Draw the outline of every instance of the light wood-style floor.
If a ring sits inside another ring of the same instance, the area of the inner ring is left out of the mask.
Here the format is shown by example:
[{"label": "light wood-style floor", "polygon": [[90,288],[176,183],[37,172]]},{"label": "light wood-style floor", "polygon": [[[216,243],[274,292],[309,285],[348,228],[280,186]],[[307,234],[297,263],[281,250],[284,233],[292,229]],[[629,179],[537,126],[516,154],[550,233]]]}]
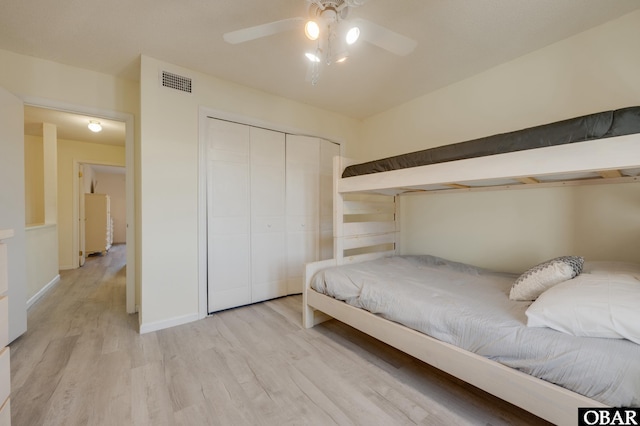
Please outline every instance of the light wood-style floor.
[{"label": "light wood-style floor", "polygon": [[301,325],[301,296],[293,296],[218,313],[198,322],[143,335],[137,333],[137,316],[125,314],[125,246],[115,246],[107,255],[89,258],[85,266],[77,270],[62,272],[60,283],[28,312],[28,333],[11,343],[12,394],[11,401],[13,426],[56,425],[313,425],[396,425],[415,424],[438,425],[523,425],[546,424],[542,420],[458,381],[337,321],[331,321],[306,331]]}]

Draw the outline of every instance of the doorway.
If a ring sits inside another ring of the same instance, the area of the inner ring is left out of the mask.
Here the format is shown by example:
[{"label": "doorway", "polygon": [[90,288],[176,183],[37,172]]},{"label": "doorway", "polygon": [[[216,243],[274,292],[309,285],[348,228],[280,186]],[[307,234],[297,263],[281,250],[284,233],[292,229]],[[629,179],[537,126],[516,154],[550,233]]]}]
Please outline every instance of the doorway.
[{"label": "doorway", "polygon": [[77,165],[79,169],[78,180],[78,202],[79,230],[78,234],[79,256],[79,266],[83,266],[87,256],[98,254],[107,254],[113,245],[126,245],[126,171],[125,167],[107,164],[85,163],[81,162]]},{"label": "doorway", "polygon": [[[25,99],[25,131],[27,130],[26,113],[27,108],[34,108],[44,114],[60,115],[68,120],[66,125],[86,128],[89,121],[94,121],[118,123],[124,127],[123,134],[123,142],[125,153],[125,165],[124,169],[125,183],[125,200],[126,207],[124,229],[127,245],[126,262],[127,266],[126,281],[126,312],[131,313],[137,312],[136,293],[135,237],[134,154],[134,139],[133,116],[129,114],[80,106],[64,104],[58,102],[40,99]],[[71,268],[79,267],[81,261],[78,255],[80,251],[80,204],[78,184],[72,183],[73,191],[70,213],[72,215],[68,238],[70,238],[70,262],[63,266]],[[115,164],[111,161],[100,161],[80,155],[73,160],[73,176],[79,176],[79,165],[83,163],[91,163],[101,166],[122,166],[122,164]],[[59,133],[58,139],[64,139]],[[58,234],[63,234],[60,228]],[[91,139],[86,141],[92,143]]]}]

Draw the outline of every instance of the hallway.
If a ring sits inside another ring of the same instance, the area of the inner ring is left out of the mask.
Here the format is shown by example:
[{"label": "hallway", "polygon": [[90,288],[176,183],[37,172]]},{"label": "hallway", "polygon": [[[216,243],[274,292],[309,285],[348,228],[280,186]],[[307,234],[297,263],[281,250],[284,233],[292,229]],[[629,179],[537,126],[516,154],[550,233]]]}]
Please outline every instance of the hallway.
[{"label": "hallway", "polygon": [[[111,410],[127,409],[128,401],[118,401],[119,397],[130,397],[124,393],[128,386],[115,386],[116,382],[129,381],[127,375],[135,352],[130,350],[141,340],[137,330],[137,315],[127,315],[125,311],[125,277],[126,245],[115,245],[106,255],[88,257],[83,268],[61,271],[61,281],[28,311],[28,331],[11,344],[12,393],[11,397],[12,425],[62,424],[67,415],[74,413],[74,424],[99,424],[96,420],[105,418]],[[104,407],[93,404],[96,399],[105,402]]]}]

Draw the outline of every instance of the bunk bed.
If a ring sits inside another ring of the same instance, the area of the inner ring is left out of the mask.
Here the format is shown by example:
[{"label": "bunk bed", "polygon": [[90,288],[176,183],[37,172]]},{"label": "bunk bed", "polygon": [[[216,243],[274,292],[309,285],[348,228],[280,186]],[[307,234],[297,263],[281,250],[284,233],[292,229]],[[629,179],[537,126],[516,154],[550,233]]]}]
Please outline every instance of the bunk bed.
[{"label": "bunk bed", "polygon": [[[325,272],[399,256],[399,196],[433,193],[614,183],[640,182],[640,107],[630,107],[571,119],[532,128],[361,164],[339,157],[334,158],[334,258],[306,265],[303,299],[303,325],[308,328],[328,319],[335,318],[452,375],[556,424],[577,425],[579,407],[608,407],[612,402],[592,398],[513,368],[475,352],[460,348],[441,335],[437,338],[389,319],[375,309],[367,310],[355,303],[349,304],[348,295],[341,300],[318,291],[325,285]],[[393,292],[385,293],[382,285],[378,299],[393,298]],[[635,351],[636,343],[626,341],[626,350]],[[417,262],[434,262],[430,257]],[[461,265],[463,271],[474,267]],[[448,263],[445,259],[435,263]]]}]

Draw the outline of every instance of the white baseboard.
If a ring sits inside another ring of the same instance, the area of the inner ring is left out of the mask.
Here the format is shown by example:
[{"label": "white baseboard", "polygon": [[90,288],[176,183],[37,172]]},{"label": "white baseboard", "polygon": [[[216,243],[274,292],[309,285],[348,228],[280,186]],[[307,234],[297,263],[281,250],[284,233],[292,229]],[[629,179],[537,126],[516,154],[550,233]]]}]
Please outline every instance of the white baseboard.
[{"label": "white baseboard", "polygon": [[60,281],[60,275],[58,274],[47,284],[41,289],[33,296],[27,300],[27,310],[41,298],[56,284]]},{"label": "white baseboard", "polygon": [[198,313],[190,314],[150,323],[146,323],[140,324],[140,334],[143,334],[164,329],[188,323],[196,321],[199,319]]}]

